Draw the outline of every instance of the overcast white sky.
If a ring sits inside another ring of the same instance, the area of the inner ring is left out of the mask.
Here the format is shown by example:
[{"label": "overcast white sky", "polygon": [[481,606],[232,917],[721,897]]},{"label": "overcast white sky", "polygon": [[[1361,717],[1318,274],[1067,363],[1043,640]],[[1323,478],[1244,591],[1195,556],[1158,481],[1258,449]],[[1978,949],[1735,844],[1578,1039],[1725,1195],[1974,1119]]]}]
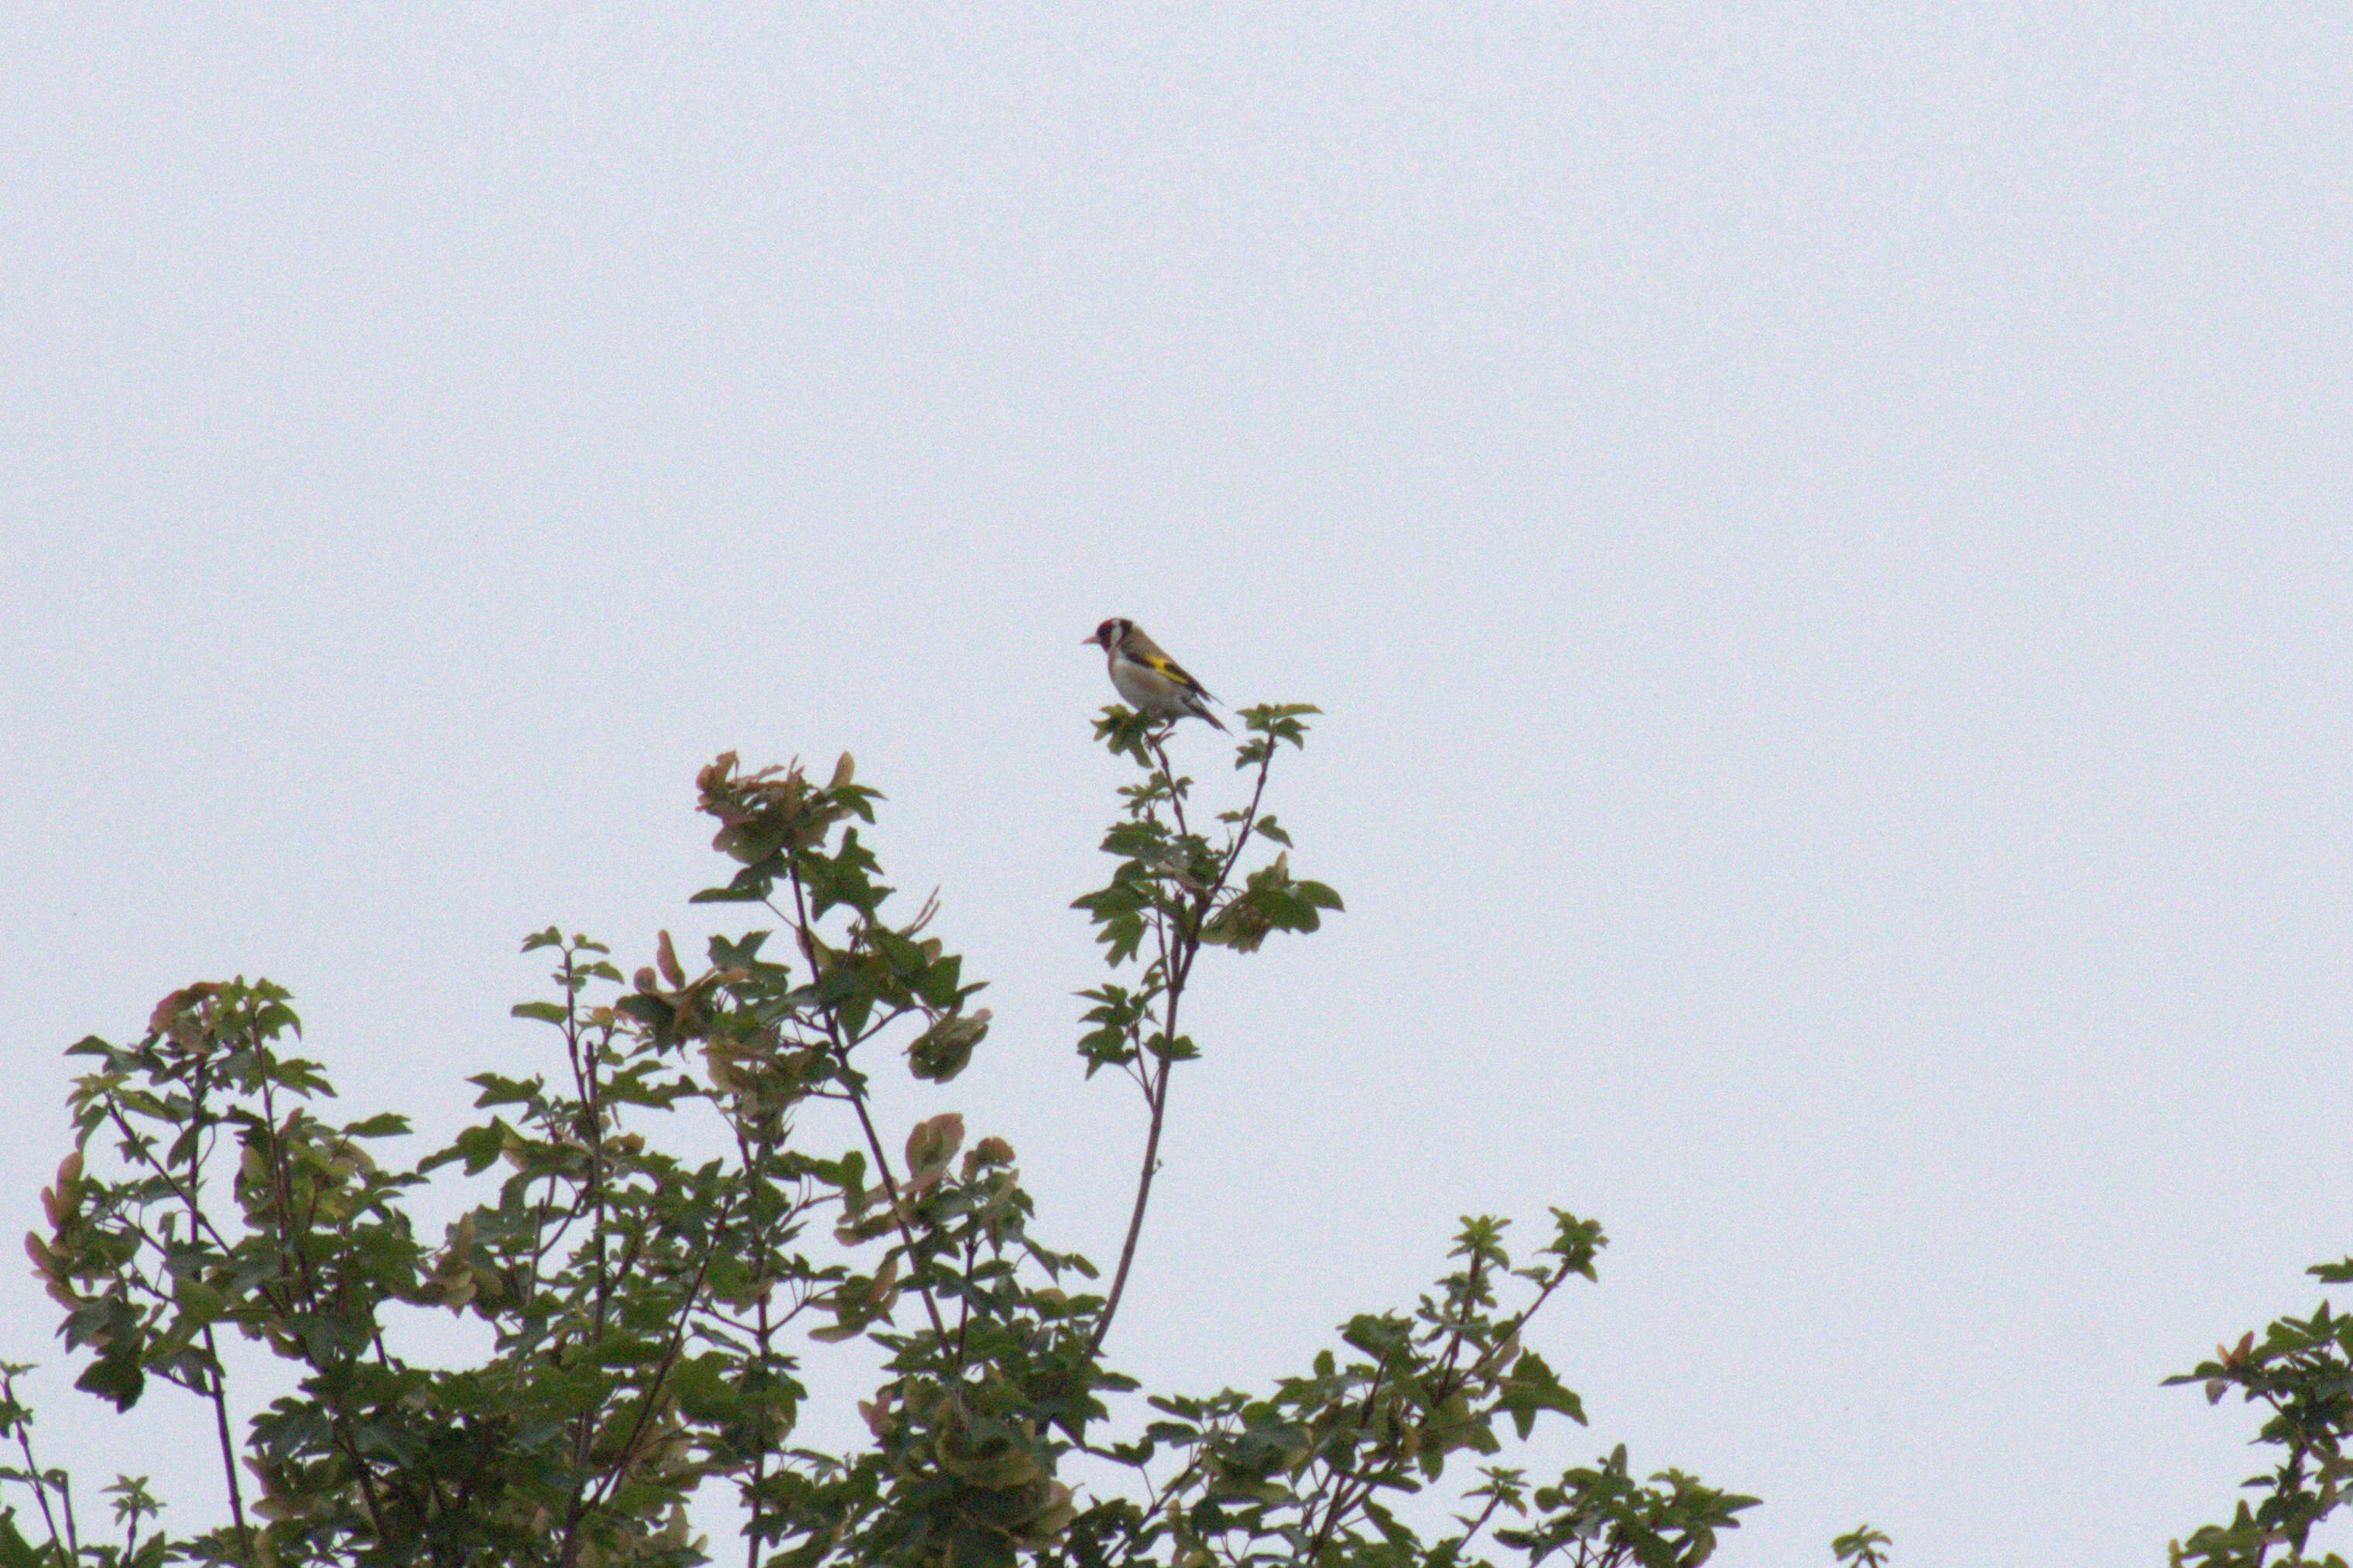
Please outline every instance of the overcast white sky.
[{"label": "overcast white sky", "polygon": [[[879,845],[993,989],[997,1033],[963,1080],[892,1093],[899,1121],[950,1107],[1016,1142],[1055,1240],[1113,1256],[1138,1124],[1114,1081],[1082,1086],[1071,1047],[1092,948],[1076,912],[1120,773],[1086,740],[1108,686],[1082,637],[1107,615],[1136,617],[1229,701],[1313,700],[1328,717],[1276,795],[1301,869],[1349,900],[1325,935],[1208,964],[1145,1263],[1114,1345],[1150,1385],[1257,1384],[1304,1362],[1349,1312],[1410,1302],[1461,1211],[1596,1214],[1614,1245],[1536,1339],[1595,1418],[1538,1452],[1551,1469],[1614,1444],[1767,1500],[1720,1561],[1803,1563],[1862,1518],[1894,1532],[1904,1568],[2138,1563],[2231,1505],[2255,1421],[2158,1380],[2319,1291],[2301,1269],[2353,1247],[2347,1141],[2353,521],[2353,44],[2337,6],[1611,5],[1521,6],[122,5],[77,0],[0,15],[0,749],[13,1111],[0,1226],[25,1228],[65,1140],[66,1044],[134,1032],[164,990],[239,971],[290,984],[353,1116],[390,1104],[453,1128],[469,1071],[530,1063],[521,934],[554,921],[606,937],[632,965],[719,866],[691,802],[701,762],[853,752],[889,799]],[[131,1425],[71,1398],[36,1289],[19,1284],[0,1359],[41,1360],[51,1456],[155,1473],[182,1530],[207,1522],[200,1425],[158,1394]]]}]

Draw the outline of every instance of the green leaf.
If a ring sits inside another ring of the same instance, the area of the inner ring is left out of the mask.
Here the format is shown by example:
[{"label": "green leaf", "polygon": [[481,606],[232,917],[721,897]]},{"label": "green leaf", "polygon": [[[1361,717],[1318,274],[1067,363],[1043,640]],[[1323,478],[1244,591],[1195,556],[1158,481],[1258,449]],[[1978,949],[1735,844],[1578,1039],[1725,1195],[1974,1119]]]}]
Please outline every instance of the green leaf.
[{"label": "green leaf", "polygon": [[949,1082],[967,1066],[976,1047],[987,1033],[991,1014],[985,1007],[967,1016],[952,1015],[941,1017],[911,1042],[907,1048],[913,1077],[934,1082]]},{"label": "green leaf", "polygon": [[12,1506],[0,1513],[0,1568],[65,1568],[66,1560],[55,1543],[49,1548],[37,1548],[24,1537],[16,1523],[16,1510]]},{"label": "green leaf", "polygon": [[472,1076],[467,1080],[483,1090],[474,1102],[478,1108],[501,1104],[531,1104],[538,1102],[544,1091],[543,1080],[536,1079],[522,1080],[509,1079],[495,1073],[485,1072]]},{"label": "green leaf", "polygon": [[76,1380],[74,1386],[110,1401],[118,1411],[129,1411],[143,1394],[145,1375],[135,1354],[121,1354],[113,1349],[95,1361]]},{"label": "green leaf", "polygon": [[1313,908],[1343,910],[1343,905],[1339,895],[1328,886],[1311,880],[1302,880],[1292,884],[1292,892],[1303,902]]},{"label": "green leaf", "polygon": [[1547,1365],[1535,1352],[1525,1352],[1515,1360],[1496,1397],[1496,1407],[1511,1415],[1518,1436],[1525,1441],[1529,1437],[1538,1415],[1547,1410],[1563,1415],[1580,1425],[1588,1423],[1578,1395],[1561,1385]]}]

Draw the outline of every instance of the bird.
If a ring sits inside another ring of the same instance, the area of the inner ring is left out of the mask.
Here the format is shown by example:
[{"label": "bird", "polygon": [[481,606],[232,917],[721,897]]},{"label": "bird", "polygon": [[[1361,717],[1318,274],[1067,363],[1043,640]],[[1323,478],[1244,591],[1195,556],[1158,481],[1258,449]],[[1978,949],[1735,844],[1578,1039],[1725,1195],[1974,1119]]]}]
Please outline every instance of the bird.
[{"label": "bird", "polygon": [[1173,724],[1187,716],[1200,718],[1222,732],[1228,729],[1204,704],[1214,697],[1129,619],[1115,617],[1103,621],[1084,643],[1101,647],[1106,653],[1109,676],[1117,691],[1141,713]]}]

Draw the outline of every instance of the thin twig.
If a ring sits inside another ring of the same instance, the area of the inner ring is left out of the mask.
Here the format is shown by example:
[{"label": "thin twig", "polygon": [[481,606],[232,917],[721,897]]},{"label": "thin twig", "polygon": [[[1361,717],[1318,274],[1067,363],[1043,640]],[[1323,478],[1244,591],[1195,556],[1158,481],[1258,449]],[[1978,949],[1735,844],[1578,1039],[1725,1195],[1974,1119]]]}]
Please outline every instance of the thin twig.
[{"label": "thin twig", "polygon": [[629,1465],[659,1405],[662,1385],[681,1358],[692,1319],[692,1304],[699,1297],[717,1248],[705,1247],[683,1298],[687,1307],[680,1311],[661,1359],[640,1398],[638,1410],[631,1429],[597,1487],[589,1505],[602,1507]]},{"label": "thin twig", "polygon": [[[1222,859],[1217,876],[1197,893],[1190,913],[1176,928],[1173,961],[1168,957],[1166,911],[1160,912],[1155,921],[1163,935],[1165,1008],[1160,1035],[1172,1047],[1178,1036],[1178,1013],[1194,961],[1198,955],[1203,925],[1218,896],[1226,889],[1253,826],[1272,760],[1275,742],[1270,736],[1250,802]],[[1174,1057],[1160,1057],[1156,1071],[1146,1069],[1146,1096],[1151,1114],[1136,1192],[1113,1280],[1086,1347],[1089,1357],[1099,1352],[1124,1296],[1158,1164],[1158,1151],[1166,1122]],[[1154,744],[1181,835],[1187,836],[1179,789],[1160,742]]]},{"label": "thin twig", "polygon": [[[30,1413],[27,1409],[17,1422],[16,1436],[25,1459],[26,1476],[35,1489],[37,1500],[53,1542],[61,1534],[48,1500],[48,1490],[51,1484],[37,1465],[29,1439]],[[79,1562],[79,1548],[69,1507],[64,1534],[70,1560]],[[13,1376],[0,1375],[0,1396],[4,1396],[10,1406],[23,1409],[16,1398]],[[69,1492],[64,1496],[69,1504]]]},{"label": "thin twig", "polygon": [[[213,1406],[233,1522],[241,1545],[249,1551],[253,1542],[244,1514],[235,1447],[227,1407],[225,1371],[219,1360],[211,1325],[207,1323],[202,1331],[212,1384],[206,1394]],[[184,1194],[193,1233],[198,1226],[212,1229],[200,1206],[200,1150],[191,1144],[188,1176]],[[190,1117],[201,1125],[205,1111],[207,1064],[199,1062],[191,1083]],[[283,1307],[273,1300],[272,1304],[282,1312]]]},{"label": "thin twig", "polygon": [[1466,1551],[1472,1539],[1477,1535],[1502,1504],[1504,1500],[1503,1491],[1499,1488],[1490,1495],[1486,1506],[1470,1525],[1458,1542],[1459,1549]]},{"label": "thin twig", "polygon": [[[888,1159],[868,1110],[862,1078],[849,1066],[850,1042],[845,1041],[837,1011],[826,1009],[823,1019],[834,1058],[842,1069],[853,1109],[866,1139],[908,1258],[912,1277],[937,1336],[944,1342],[948,1331],[928,1281],[923,1277],[915,1240]],[[802,880],[797,868],[788,874],[794,900],[797,932],[805,956],[816,978],[816,937],[809,920]]]}]

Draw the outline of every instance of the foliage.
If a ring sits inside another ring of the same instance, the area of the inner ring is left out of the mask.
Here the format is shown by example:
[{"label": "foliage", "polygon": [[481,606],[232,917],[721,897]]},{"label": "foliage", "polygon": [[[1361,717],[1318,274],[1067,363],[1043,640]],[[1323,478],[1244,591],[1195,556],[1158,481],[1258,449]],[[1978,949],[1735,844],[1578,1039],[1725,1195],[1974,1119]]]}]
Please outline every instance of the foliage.
[{"label": "foliage", "polygon": [[1882,1568],[1889,1561],[1883,1549],[1892,1545],[1889,1536],[1865,1524],[1850,1533],[1834,1539],[1831,1542],[1835,1563],[1854,1563],[1857,1568]]},{"label": "foliage", "polygon": [[[209,1407],[228,1516],[200,1534],[166,1538],[142,1479],[110,1488],[120,1543],[84,1543],[66,1474],[39,1467],[9,1368],[0,1423],[25,1461],[0,1473],[36,1506],[0,1517],[0,1566],[85,1563],[666,1565],[710,1559],[688,1505],[710,1486],[738,1500],[744,1563],[1125,1568],[1178,1564],[1459,1565],[1489,1561],[1694,1565],[1754,1502],[1670,1470],[1637,1482],[1622,1447],[1541,1487],[1493,1460],[1550,1416],[1584,1423],[1582,1404],[1526,1341],[1534,1318],[1571,1278],[1594,1279],[1601,1227],[1564,1212],[1518,1264],[1499,1218],[1466,1219],[1443,1277],[1410,1309],[1355,1316],[1304,1372],[1260,1393],[1140,1394],[1105,1354],[1139,1247],[1178,1068],[1201,1055],[1181,1018],[1205,947],[1253,954],[1279,933],[1311,934],[1342,900],[1290,868],[1291,836],[1263,806],[1277,755],[1304,746],[1309,707],[1243,710],[1239,804],[1206,817],[1146,720],[1109,709],[1097,739],[1139,769],[1103,841],[1112,874],[1083,898],[1110,975],[1085,992],[1084,1071],[1124,1076],[1150,1112],[1120,1258],[1100,1294],[1093,1266],[1031,1234],[1036,1209],[1009,1146],[945,1113],[894,1135],[879,1123],[870,1087],[895,1055],[918,1079],[952,1082],[987,1038],[990,1014],[932,926],[938,904],[902,907],[866,840],[879,798],[844,756],[828,779],[719,757],[697,781],[733,875],[697,901],[754,906],[772,925],[715,939],[691,971],[666,932],[628,978],[599,942],[549,928],[523,943],[552,963],[551,994],[513,1009],[550,1031],[547,1071],[473,1076],[481,1119],[403,1170],[371,1151],[409,1130],[397,1114],[329,1121],[325,1069],[303,1056],[289,993],[267,980],[198,983],[164,998],[133,1044],[84,1039],[69,1152],[27,1247],[83,1367],[77,1386],[127,1412],[164,1384]],[[879,1385],[860,1408],[871,1441],[837,1453],[796,1445],[807,1349],[855,1342],[880,1358]],[[404,1305],[471,1315],[491,1331],[486,1358],[452,1370],[419,1360]],[[294,1385],[237,1429],[229,1389],[237,1340],[276,1358]],[[427,1184],[473,1199],[436,1243],[415,1234],[406,1202]],[[1451,1525],[1428,1540],[1399,1516],[1398,1500],[1451,1482]]]},{"label": "foliage", "polygon": [[[2274,1468],[2243,1483],[2257,1495],[2253,1504],[2241,1500],[2229,1524],[2203,1526],[2170,1549],[2175,1568],[2262,1568],[2265,1564],[2347,1568],[2344,1558],[2333,1552],[2316,1558],[2305,1555],[2311,1531],[2341,1505],[2343,1487],[2353,1472],[2346,1449],[2353,1436],[2353,1316],[2336,1314],[2325,1300],[2309,1318],[2284,1317],[2270,1324],[2260,1338],[2251,1330],[2234,1345],[2218,1345],[2215,1358],[2166,1381],[2168,1385],[2200,1383],[2211,1405],[2236,1388],[2245,1403],[2260,1403],[2270,1411],[2255,1440],[2281,1451]],[[2353,1283],[2353,1258],[2308,1269],[2325,1283]]]}]

